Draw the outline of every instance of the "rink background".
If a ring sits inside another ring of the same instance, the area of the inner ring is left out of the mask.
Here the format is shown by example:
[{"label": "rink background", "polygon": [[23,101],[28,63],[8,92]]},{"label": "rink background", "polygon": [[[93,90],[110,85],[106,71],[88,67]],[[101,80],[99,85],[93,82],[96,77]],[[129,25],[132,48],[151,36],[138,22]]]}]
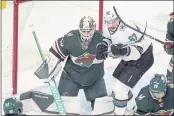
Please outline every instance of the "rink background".
[{"label": "rink background", "polygon": [[[59,2],[51,1],[53,2],[43,1],[41,2],[37,1],[23,4],[20,6],[19,35],[19,47],[18,86],[18,91],[19,93],[27,91],[35,88],[39,88],[44,85],[40,80],[35,77],[33,73],[38,67],[41,63],[41,59],[39,55],[38,51],[29,27],[30,24],[34,24],[37,35],[42,48],[46,57],[48,53],[48,49],[55,39],[63,35],[72,29],[77,28],[79,19],[85,14],[87,14],[95,18],[96,21],[98,21],[98,2],[94,1],[94,2],[89,1],[79,2],[63,2],[57,1]],[[115,2],[109,1],[105,3],[105,8],[112,8],[112,4],[114,4],[118,10],[120,15],[126,20],[133,20],[142,25],[147,21],[148,27],[147,33],[161,40],[165,40],[166,24],[169,18],[168,16],[171,11],[173,11],[173,1],[148,1],[144,2],[134,1],[129,2],[127,1],[121,1]],[[11,95],[12,88],[11,87],[11,74],[12,70],[11,66],[12,60],[12,51],[11,53],[12,45],[12,11],[11,2],[2,12],[2,83],[2,97],[3,99]],[[153,74],[157,72],[165,74],[170,58],[163,50],[163,46],[153,40],[155,58],[155,62],[152,68],[143,76],[142,80],[134,91],[135,91],[135,95],[139,90],[140,86],[148,84],[149,80]],[[105,62],[106,75],[105,76],[107,86],[109,91],[113,84],[111,84],[112,80],[113,79],[111,75],[114,68],[118,64],[119,60],[114,60],[110,59]],[[85,113],[85,111],[89,110],[88,103],[84,102],[83,108]],[[82,90],[79,94],[82,101],[85,100],[84,95]],[[49,91],[46,86],[45,92]],[[79,12],[78,14],[73,13],[75,12]],[[141,10],[141,12],[138,11]],[[115,64],[112,63],[115,62]]]}]

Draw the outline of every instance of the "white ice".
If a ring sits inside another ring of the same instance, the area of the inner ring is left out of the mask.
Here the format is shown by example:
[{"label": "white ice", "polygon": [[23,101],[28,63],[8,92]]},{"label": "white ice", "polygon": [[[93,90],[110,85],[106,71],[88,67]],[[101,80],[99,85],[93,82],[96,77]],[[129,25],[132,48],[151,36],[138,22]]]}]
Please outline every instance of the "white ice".
[{"label": "white ice", "polygon": [[[38,67],[42,62],[37,48],[29,26],[34,23],[35,29],[45,56],[48,54],[48,49],[56,39],[64,35],[69,31],[78,27],[78,22],[81,17],[85,15],[89,15],[93,17],[96,21],[98,27],[98,1],[81,1],[75,2],[68,1],[64,2],[56,1],[47,2],[47,1],[28,2],[20,5],[19,14],[19,35],[18,74],[18,94],[44,85],[33,73]],[[126,1],[120,1],[116,2],[110,1],[105,3],[104,9],[112,8],[112,5],[115,5],[121,16],[124,17],[124,20],[133,20],[142,25],[147,21],[148,27],[147,33],[161,40],[165,40],[166,24],[169,18],[168,14],[173,11],[173,6],[172,1],[133,1],[130,2]],[[7,8],[2,10],[2,98],[3,100],[7,97],[11,96],[12,88],[12,42],[13,32],[12,34],[13,26],[13,17],[12,12],[13,14],[12,2],[9,2]],[[148,84],[151,78],[154,73],[161,73],[166,74],[167,67],[169,62],[170,58],[163,50],[163,46],[152,40],[154,47],[155,62],[153,66],[142,78],[133,91],[136,96],[140,88]],[[112,60],[114,59],[109,59],[105,62],[105,66],[106,72],[105,77],[108,93],[113,84],[112,81],[112,73],[114,69],[118,63],[120,59]],[[89,103],[87,103],[82,90],[80,91],[79,96],[82,102],[82,114],[89,114],[90,109],[89,107]],[[57,76],[57,80],[59,79]]]}]

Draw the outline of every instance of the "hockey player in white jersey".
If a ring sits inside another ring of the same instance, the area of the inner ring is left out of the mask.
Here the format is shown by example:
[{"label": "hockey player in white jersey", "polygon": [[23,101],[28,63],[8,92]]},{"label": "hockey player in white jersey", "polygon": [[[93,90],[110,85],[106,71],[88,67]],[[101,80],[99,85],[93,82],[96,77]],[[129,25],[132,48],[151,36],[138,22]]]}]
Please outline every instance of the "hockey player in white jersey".
[{"label": "hockey player in white jersey", "polygon": [[[132,101],[128,102],[133,96],[131,89],[135,86],[142,76],[153,64],[154,63],[153,48],[152,44],[150,40],[144,37],[142,41],[133,45],[128,46],[123,48],[121,46],[126,43],[128,43],[131,41],[135,41],[140,38],[143,35],[129,28],[122,24],[119,19],[112,10],[106,12],[104,17],[104,21],[106,25],[106,29],[104,29],[103,34],[103,35],[111,40],[112,41],[103,41],[98,44],[97,49],[97,59],[106,59],[108,56],[114,58],[122,58],[122,59],[118,65],[113,73],[113,76],[115,81],[114,90],[113,88],[114,93],[114,97],[115,113],[118,115],[123,115],[125,112],[126,106]],[[133,23],[132,26],[139,30],[141,29],[137,26],[137,25]],[[131,26],[131,23],[127,23],[130,24]]]}]

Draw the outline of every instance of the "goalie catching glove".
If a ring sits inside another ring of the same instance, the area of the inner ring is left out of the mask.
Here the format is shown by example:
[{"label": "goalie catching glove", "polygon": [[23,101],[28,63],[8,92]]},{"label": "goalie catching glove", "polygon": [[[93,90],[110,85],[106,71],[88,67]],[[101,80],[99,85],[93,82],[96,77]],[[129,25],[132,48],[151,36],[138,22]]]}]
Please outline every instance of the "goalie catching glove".
[{"label": "goalie catching glove", "polygon": [[108,49],[111,42],[111,40],[107,38],[105,39],[101,42],[97,44],[96,49],[96,59],[99,60],[105,60],[108,56]]}]

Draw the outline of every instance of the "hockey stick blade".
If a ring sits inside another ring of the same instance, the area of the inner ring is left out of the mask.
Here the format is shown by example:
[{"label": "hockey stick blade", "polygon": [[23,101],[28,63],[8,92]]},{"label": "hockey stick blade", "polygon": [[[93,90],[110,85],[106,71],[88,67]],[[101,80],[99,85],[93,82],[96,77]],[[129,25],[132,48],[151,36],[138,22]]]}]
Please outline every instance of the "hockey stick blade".
[{"label": "hockey stick blade", "polygon": [[[121,22],[126,26],[131,29],[142,34],[144,33],[138,30],[133,27],[132,27],[124,22],[121,18],[117,12],[116,8],[115,7],[114,5],[113,8],[116,15],[120,21]],[[162,44],[164,44],[166,43],[154,37],[152,37],[152,36],[145,33],[144,35],[150,38],[151,39],[152,39]]]}]

